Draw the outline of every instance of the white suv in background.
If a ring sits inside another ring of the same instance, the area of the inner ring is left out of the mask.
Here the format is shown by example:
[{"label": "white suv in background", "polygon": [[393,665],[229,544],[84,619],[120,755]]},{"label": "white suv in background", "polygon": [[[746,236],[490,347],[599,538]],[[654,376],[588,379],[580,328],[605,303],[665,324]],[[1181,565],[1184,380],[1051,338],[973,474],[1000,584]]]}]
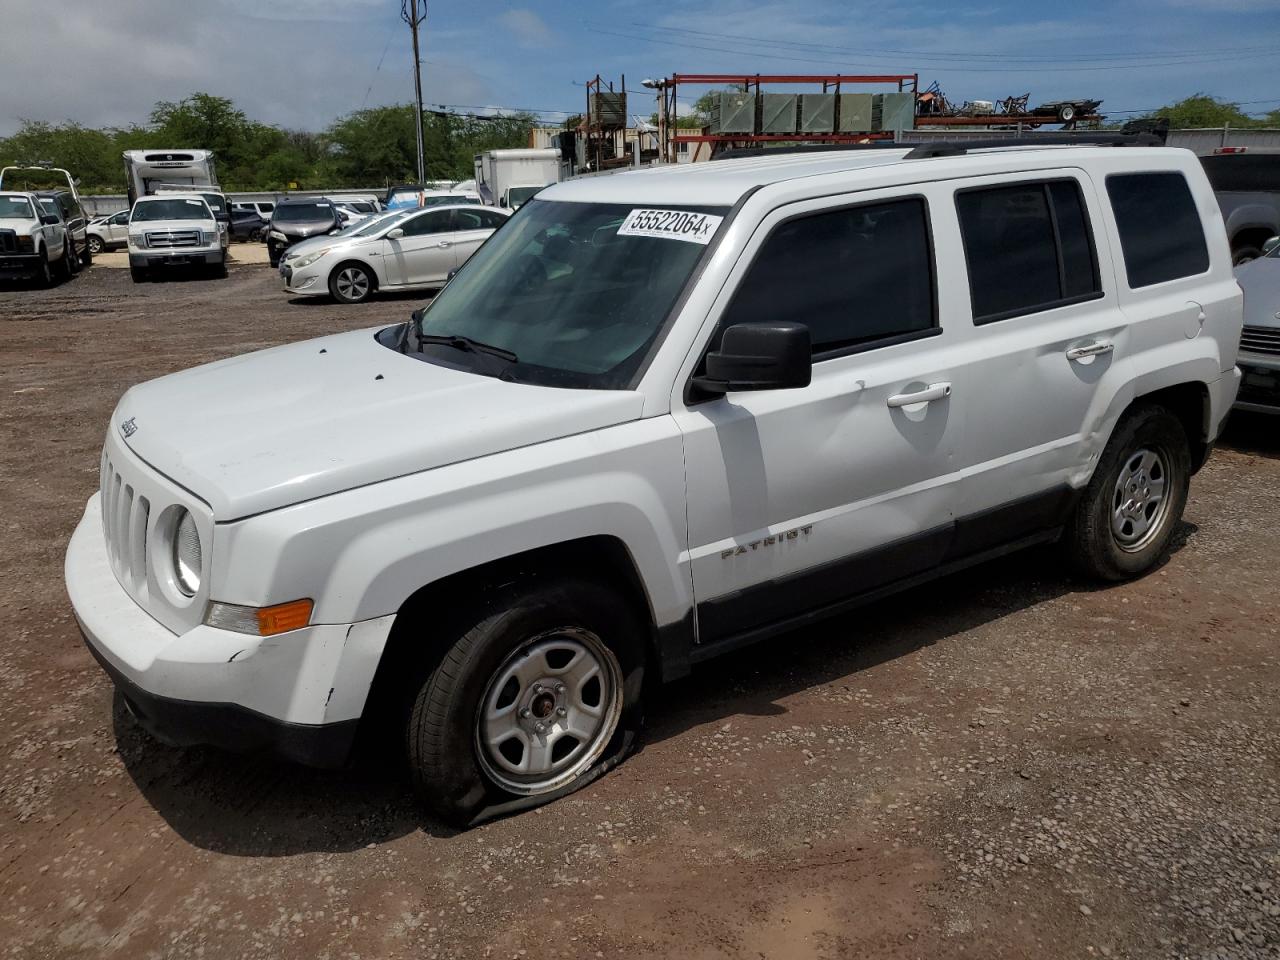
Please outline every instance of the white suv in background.
[{"label": "white suv in background", "polygon": [[131,273],[134,282],[141,282],[157,272],[177,267],[201,267],[212,270],[215,276],[225,278],[227,253],[223,234],[212,210],[202,194],[167,193],[137,199],[131,211],[127,240]]},{"label": "white suv in background", "polygon": [[171,741],[271,749],[304,763],[343,763],[358,734],[401,736],[420,797],[438,815],[463,824],[563,796],[616,764],[636,742],[650,679],[672,680],[714,656],[996,555],[1054,540],[1080,571],[1103,582],[1138,576],[1164,560],[1189,493],[1237,393],[1242,304],[1219,209],[1196,157],[1184,149],[1092,146],[975,149],[951,145],[736,159],[556,183],[529,201],[410,322],[274,348],[134,386],[108,424],[100,481],[66,553],[66,586],[89,645],[143,724]]}]

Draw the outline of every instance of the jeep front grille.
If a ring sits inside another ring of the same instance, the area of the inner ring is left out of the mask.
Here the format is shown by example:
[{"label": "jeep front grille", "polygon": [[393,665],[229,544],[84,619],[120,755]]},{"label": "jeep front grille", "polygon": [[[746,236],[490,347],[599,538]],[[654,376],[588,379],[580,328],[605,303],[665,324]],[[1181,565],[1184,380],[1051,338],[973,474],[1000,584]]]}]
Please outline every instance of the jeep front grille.
[{"label": "jeep front grille", "polygon": [[201,245],[201,236],[200,231],[166,231],[162,232],[150,232],[146,234],[148,246],[154,248],[163,248],[197,246]]},{"label": "jeep front grille", "polygon": [[101,494],[104,536],[111,565],[121,583],[137,591],[145,588],[147,577],[146,539],[148,528],[150,505],[146,497],[135,494],[133,486],[125,482],[104,452],[101,476]]},{"label": "jeep front grille", "polygon": [[1280,328],[1273,328],[1250,326],[1244,326],[1240,347],[1244,350],[1257,353],[1280,355]]}]

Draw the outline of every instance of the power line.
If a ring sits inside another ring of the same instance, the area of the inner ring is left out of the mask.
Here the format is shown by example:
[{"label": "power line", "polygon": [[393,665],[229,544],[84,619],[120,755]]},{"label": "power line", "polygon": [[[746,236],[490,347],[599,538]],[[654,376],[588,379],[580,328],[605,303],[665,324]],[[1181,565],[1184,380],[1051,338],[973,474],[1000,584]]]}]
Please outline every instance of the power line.
[{"label": "power line", "polygon": [[[830,67],[832,60],[792,56],[753,49],[734,48],[693,43],[663,37],[657,38],[642,36],[614,31],[587,25],[589,32],[618,37],[629,41],[666,46],[674,46],[705,51],[768,59],[819,64]],[[1216,62],[1221,62],[1221,55],[1200,58],[1192,57],[1139,64],[1123,63],[1076,67],[1058,67],[1045,65],[1011,68],[957,66],[950,69],[976,73],[1012,73],[1025,74],[1033,69],[1043,73],[1080,72],[1133,69],[1148,69],[1160,67]],[[1274,57],[1274,51],[1264,53],[1246,54],[1232,54],[1235,61]],[[878,55],[865,59],[885,59]]]},{"label": "power line", "polygon": [[[846,56],[863,56],[879,58],[885,55],[908,56],[920,59],[942,59],[966,62],[979,61],[1042,63],[1062,62],[1073,63],[1114,60],[1129,61],[1137,59],[1167,59],[1171,57],[1193,56],[1200,57],[1235,56],[1241,53],[1274,52],[1274,44],[1239,47],[1225,50],[1197,49],[1099,53],[1095,51],[1079,55],[1048,56],[964,51],[928,51],[886,48],[856,49],[829,44],[703,31],[687,28],[676,28],[633,22],[625,25],[648,31],[765,45],[772,48],[787,47],[830,51]],[[588,28],[616,26],[582,21]]]},{"label": "power line", "polygon": [[396,27],[393,25],[388,31],[386,42],[383,50],[365,94],[360,109],[364,110],[367,105],[368,99],[371,93],[372,87],[377,80],[377,76],[380,71],[395,31]]}]

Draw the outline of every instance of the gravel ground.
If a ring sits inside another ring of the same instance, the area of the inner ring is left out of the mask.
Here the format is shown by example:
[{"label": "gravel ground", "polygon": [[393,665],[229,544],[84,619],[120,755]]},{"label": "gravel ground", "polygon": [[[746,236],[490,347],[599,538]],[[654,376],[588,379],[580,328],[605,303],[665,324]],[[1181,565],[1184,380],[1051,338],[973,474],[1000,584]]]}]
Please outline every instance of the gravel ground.
[{"label": "gravel ground", "polygon": [[1009,557],[708,666],[654,703],[646,747],[614,773],[555,806],[457,834],[420,817],[395,771],[314,772],[261,758],[168,748],[147,738],[115,704],[110,684],[83,647],[64,597],[61,566],[66,541],[97,479],[98,450],[111,407],[128,384],[208,360],[314,335],[404,318],[417,298],[380,299],[358,308],[286,299],[264,266],[232,266],[230,279],[132,285],[126,272],[100,266],[51,291],[0,289],[0,629],[8,643],[0,664],[0,956],[169,958],[514,957],[742,958],[913,957],[1280,957],[1280,779],[1278,772],[1280,421],[1239,419],[1193,485],[1185,522],[1170,562],[1140,581],[1103,590],[1066,578],[1049,550]]}]

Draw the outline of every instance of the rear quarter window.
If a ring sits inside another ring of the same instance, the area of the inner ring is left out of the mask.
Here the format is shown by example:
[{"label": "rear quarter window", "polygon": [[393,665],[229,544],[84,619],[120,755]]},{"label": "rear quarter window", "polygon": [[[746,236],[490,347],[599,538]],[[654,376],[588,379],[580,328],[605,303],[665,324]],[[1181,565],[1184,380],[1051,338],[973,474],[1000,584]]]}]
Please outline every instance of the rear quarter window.
[{"label": "rear quarter window", "polygon": [[1200,216],[1185,178],[1181,173],[1169,171],[1109,175],[1106,179],[1106,187],[1115,217],[1129,286],[1135,289],[1207,272],[1209,265],[1209,257]]}]

